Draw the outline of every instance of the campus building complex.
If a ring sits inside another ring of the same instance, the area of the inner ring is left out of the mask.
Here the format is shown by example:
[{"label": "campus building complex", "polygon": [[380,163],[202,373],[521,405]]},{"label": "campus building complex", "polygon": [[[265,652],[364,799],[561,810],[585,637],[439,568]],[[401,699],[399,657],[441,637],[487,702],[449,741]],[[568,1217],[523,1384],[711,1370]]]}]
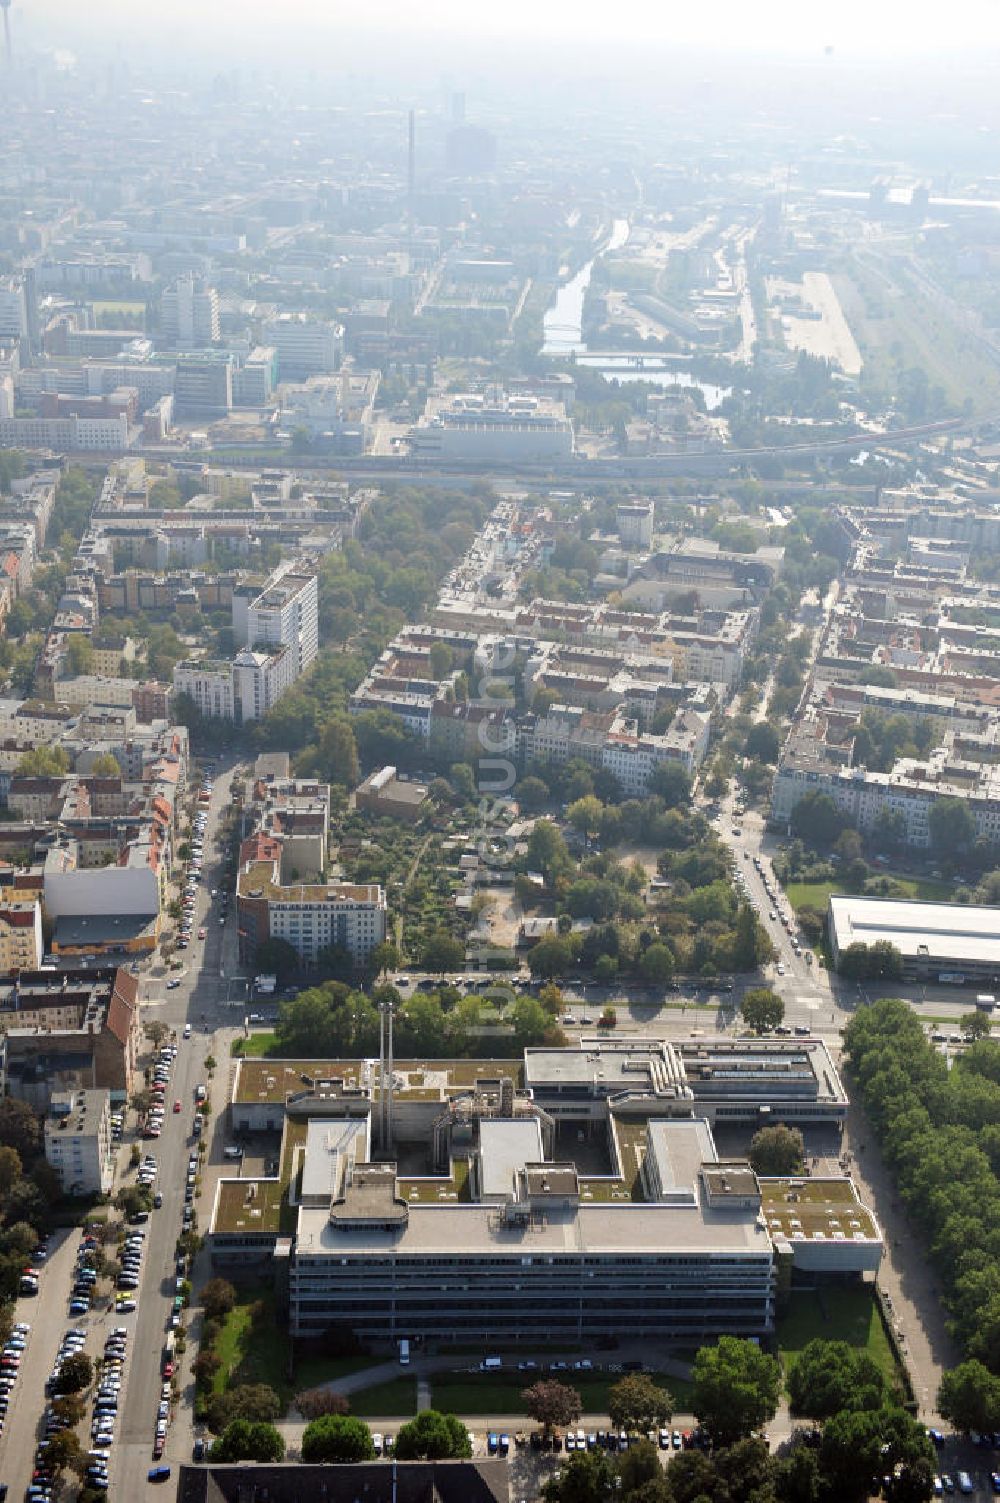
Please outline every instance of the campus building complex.
[{"label": "campus building complex", "polygon": [[210,1223],[213,1260],[221,1269],[275,1260],[294,1335],[309,1336],[341,1323],[374,1340],[416,1337],[442,1341],[535,1341],[540,1320],[557,1342],[599,1338],[632,1326],[664,1338],[697,1340],[720,1331],[763,1336],[772,1328],[777,1294],[801,1268],[857,1276],[877,1270],[881,1252],[880,1230],[847,1180],[816,1180],[804,1196],[786,1181],[758,1180],[746,1162],[719,1158],[711,1121],[792,1119],[835,1124],[847,1103],[832,1061],[819,1041],[755,1043],[696,1041],[681,1047],[642,1040],[615,1040],[570,1050],[528,1049],[523,1061],[397,1062],[384,1078],[376,1063],[243,1060],[237,1067],[230,1107],[232,1131],[281,1134],[274,1178],[220,1181]]}]

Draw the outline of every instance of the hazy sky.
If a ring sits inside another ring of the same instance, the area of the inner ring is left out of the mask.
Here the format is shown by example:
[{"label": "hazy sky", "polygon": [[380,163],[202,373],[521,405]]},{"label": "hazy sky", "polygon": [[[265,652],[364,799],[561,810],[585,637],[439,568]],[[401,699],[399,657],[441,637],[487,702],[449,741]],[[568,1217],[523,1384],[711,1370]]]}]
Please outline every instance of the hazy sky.
[{"label": "hazy sky", "polygon": [[49,32],[51,23],[77,29],[86,17],[95,31],[114,26],[123,41],[134,28],[163,27],[217,36],[228,29],[233,37],[275,26],[286,39],[297,29],[337,33],[382,30],[396,39],[401,33],[438,31],[448,37],[534,39],[563,35],[579,42],[616,40],[730,48],[749,46],[769,51],[821,51],[826,45],[851,58],[870,53],[938,54],[949,50],[994,51],[1000,48],[1000,0],[835,0],[826,6],[809,0],[653,0],[436,0],[235,0],[13,0],[36,37]]}]

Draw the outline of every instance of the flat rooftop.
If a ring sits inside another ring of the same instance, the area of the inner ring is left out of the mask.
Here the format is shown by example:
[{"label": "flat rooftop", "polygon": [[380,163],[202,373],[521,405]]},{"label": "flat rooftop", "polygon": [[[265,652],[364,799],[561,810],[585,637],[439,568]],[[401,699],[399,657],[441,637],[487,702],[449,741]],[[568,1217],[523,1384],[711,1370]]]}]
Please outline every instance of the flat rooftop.
[{"label": "flat rooftop", "polygon": [[791,1242],[808,1240],[856,1241],[881,1240],[881,1232],[873,1214],[860,1200],[853,1182],[845,1177],[816,1178],[812,1177],[766,1178],[758,1180],[762,1199],[762,1211],[770,1234],[776,1240],[784,1238]]},{"label": "flat rooftop", "polygon": [[672,1046],[654,1040],[586,1040],[577,1048],[526,1048],[525,1053],[525,1085],[538,1092],[584,1090],[591,1094],[609,1094],[627,1090],[683,1093]]},{"label": "flat rooftop", "polygon": [[715,1212],[697,1205],[679,1207],[628,1201],[612,1206],[583,1204],[510,1226],[504,1225],[493,1205],[457,1202],[411,1206],[406,1228],[402,1233],[356,1226],[345,1232],[330,1224],[327,1211],[302,1207],[298,1219],[298,1250],[300,1254],[361,1255],[391,1251],[397,1259],[409,1255],[451,1255],[458,1249],[472,1253],[488,1252],[518,1258],[534,1253],[580,1256],[591,1254],[676,1254],[717,1252],[720,1256],[758,1253],[763,1260],[770,1257],[770,1238],[755,1213],[740,1210]]},{"label": "flat rooftop", "polygon": [[484,1119],[479,1126],[480,1142],[481,1188],[484,1198],[502,1198],[510,1196],[514,1191],[517,1171],[528,1163],[539,1163],[545,1158],[538,1119],[525,1117],[518,1119]]},{"label": "flat rooftop", "polygon": [[90,916],[61,916],[56,921],[53,937],[53,949],[132,942],[145,938],[155,940],[158,920],[156,915],[94,915]]},{"label": "flat rooftop", "polygon": [[[369,1071],[365,1060],[270,1059],[250,1057],[239,1059],[231,1101],[235,1104],[284,1104],[287,1096],[314,1088],[321,1081],[339,1079],[349,1090],[370,1088],[377,1099],[377,1066]],[[513,1080],[516,1088],[521,1088],[524,1074],[521,1062],[515,1058],[436,1061],[395,1060],[393,1070],[399,1081],[395,1091],[396,1099],[441,1099],[454,1089],[473,1088],[477,1079],[505,1076]]]},{"label": "flat rooftop", "polygon": [[879,940],[889,941],[908,959],[931,958],[944,961],[974,961],[1000,966],[1000,906],[930,903],[917,901],[834,895],[829,898],[829,916],[838,952],[855,942],[871,944]]},{"label": "flat rooftop", "polygon": [[316,883],[295,883],[284,885],[274,881],[275,863],[268,861],[252,863],[238,878],[238,894],[243,897],[262,897],[274,902],[297,903],[346,903],[379,905],[384,902],[384,893],[378,884]]}]

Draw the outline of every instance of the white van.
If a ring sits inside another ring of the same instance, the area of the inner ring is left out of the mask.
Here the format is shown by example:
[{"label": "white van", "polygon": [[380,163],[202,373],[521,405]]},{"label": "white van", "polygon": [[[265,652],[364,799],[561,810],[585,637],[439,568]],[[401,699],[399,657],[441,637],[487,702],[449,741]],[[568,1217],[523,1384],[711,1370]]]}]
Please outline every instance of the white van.
[{"label": "white van", "polygon": [[223,1153],[224,1158],[230,1160],[240,1160],[243,1156],[243,1149],[238,1145],[229,1145],[224,1148]]},{"label": "white van", "polygon": [[399,1341],[399,1359],[400,1365],[408,1365],[410,1361],[410,1345],[409,1340],[404,1338]]},{"label": "white van", "polygon": [[484,1372],[501,1370],[503,1365],[501,1357],[497,1356],[488,1356],[483,1359],[480,1364],[480,1371]]}]

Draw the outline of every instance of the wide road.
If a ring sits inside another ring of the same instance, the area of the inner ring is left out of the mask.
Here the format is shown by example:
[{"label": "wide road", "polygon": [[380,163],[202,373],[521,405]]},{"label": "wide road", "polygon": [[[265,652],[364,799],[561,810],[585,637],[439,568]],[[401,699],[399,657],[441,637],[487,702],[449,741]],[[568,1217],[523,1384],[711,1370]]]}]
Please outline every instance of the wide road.
[{"label": "wide road", "polygon": [[[220,1002],[225,993],[225,967],[234,943],[235,907],[231,897],[228,925],[219,925],[220,904],[210,898],[210,890],[220,886],[222,864],[219,838],[221,818],[231,799],[232,767],[217,769],[204,842],[204,857],[194,932],[204,924],[206,941],[193,940],[184,955],[187,963],[178,988],[166,991],[167,974],[157,967],[142,982],[143,1022],[160,1020],[178,1034],[178,1054],[167,1093],[168,1107],[162,1135],[143,1146],[157,1157],[159,1172],[156,1187],[163,1195],[163,1206],[150,1217],[136,1314],[122,1324],[135,1324],[121,1429],[113,1461],[112,1496],[132,1500],[143,1495],[152,1458],[164,1342],[174,1294],[176,1240],[181,1230],[187,1160],[197,1141],[192,1132],[195,1089],[200,1082],[209,1085],[203,1060],[213,1052],[220,1065],[211,1088],[214,1112],[218,1112],[228,1079],[228,1058],[223,1059],[213,1031],[222,1018]],[[207,1203],[204,1195],[197,1207],[202,1231]],[[192,1037],[185,1042],[181,1037],[185,1022],[192,1023]],[[183,1109],[176,1116],[171,1109],[174,1099],[180,1099]],[[182,1459],[171,1456],[169,1432],[165,1462]]]}]

